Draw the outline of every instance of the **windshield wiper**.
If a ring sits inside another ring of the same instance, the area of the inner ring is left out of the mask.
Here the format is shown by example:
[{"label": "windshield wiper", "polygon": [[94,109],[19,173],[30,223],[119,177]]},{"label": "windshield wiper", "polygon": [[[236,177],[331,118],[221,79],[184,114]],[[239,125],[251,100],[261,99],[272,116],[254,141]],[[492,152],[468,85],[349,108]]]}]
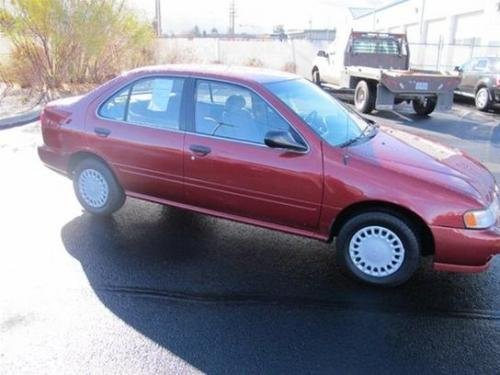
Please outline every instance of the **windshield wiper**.
[{"label": "windshield wiper", "polygon": [[[351,145],[355,143],[368,135],[368,131],[377,129],[378,127],[374,121],[363,118],[367,123],[368,124],[361,133],[357,136],[344,142],[337,146],[343,148]],[[376,131],[373,131],[372,135],[369,136],[370,138],[376,135]]]}]

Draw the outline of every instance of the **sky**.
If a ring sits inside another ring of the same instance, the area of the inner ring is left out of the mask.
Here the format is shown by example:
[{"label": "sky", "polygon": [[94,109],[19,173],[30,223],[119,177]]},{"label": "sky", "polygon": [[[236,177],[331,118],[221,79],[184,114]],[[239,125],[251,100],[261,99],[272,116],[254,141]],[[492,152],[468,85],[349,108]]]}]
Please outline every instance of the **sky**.
[{"label": "sky", "polygon": [[[236,32],[261,33],[272,32],[273,26],[281,24],[287,29],[320,28],[333,28],[340,23],[344,22],[347,14],[347,7],[372,7],[382,4],[384,0],[304,0],[298,1],[288,0],[235,0],[237,13],[236,22]],[[168,34],[185,32],[190,30],[196,25],[202,30],[209,32],[214,26],[220,32],[227,32],[229,20],[229,8],[230,0],[161,0],[163,21],[162,26],[163,32]],[[129,0],[130,4],[139,10],[145,15],[150,17],[154,17],[155,0]]]}]

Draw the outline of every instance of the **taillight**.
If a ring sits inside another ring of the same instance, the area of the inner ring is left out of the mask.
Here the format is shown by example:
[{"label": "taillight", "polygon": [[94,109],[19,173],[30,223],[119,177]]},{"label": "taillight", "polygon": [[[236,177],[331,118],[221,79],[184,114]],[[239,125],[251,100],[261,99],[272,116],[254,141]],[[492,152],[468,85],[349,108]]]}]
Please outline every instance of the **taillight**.
[{"label": "taillight", "polygon": [[64,122],[71,114],[70,112],[64,111],[57,108],[46,107],[42,112],[41,117],[42,126],[61,126]]},{"label": "taillight", "polygon": [[54,147],[59,147],[60,143],[60,134],[59,129],[66,123],[70,120],[71,113],[66,111],[61,110],[56,107],[51,107],[49,106],[44,108],[40,116],[41,127],[42,131],[42,136],[45,144]]}]

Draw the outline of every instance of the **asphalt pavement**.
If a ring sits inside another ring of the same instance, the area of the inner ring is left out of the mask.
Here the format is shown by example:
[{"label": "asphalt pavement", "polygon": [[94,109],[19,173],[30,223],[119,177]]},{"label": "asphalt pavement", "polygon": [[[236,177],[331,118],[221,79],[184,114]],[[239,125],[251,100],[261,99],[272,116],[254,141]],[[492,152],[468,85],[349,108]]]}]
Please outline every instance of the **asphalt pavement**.
[{"label": "asphalt pavement", "polygon": [[[335,264],[333,245],[131,199],[111,219],[95,218],[83,212],[73,195],[71,181],[43,167],[36,156],[36,145],[41,142],[38,122],[0,132],[0,374],[104,373],[137,374],[162,373],[368,373],[461,373],[500,374],[500,259],[495,259],[487,273],[469,275],[433,272],[430,260],[424,260],[414,279],[396,289],[378,289],[358,284],[343,276]],[[418,119],[404,106],[393,113],[374,113],[376,121],[425,136],[464,150],[482,161],[500,181],[500,113],[479,114],[467,103],[458,103],[451,112]]]}]

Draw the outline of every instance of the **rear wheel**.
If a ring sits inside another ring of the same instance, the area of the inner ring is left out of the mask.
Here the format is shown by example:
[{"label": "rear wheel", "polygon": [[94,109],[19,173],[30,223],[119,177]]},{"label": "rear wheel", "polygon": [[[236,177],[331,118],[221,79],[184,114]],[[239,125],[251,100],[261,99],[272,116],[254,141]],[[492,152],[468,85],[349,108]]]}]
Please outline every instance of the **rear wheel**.
[{"label": "rear wheel", "polygon": [[417,115],[422,116],[427,116],[435,110],[436,104],[437,102],[435,98],[427,97],[426,97],[422,99],[416,99],[412,100],[413,107]]},{"label": "rear wheel", "polygon": [[125,201],[125,194],[123,190],[116,180],[113,174],[103,162],[95,159],[85,159],[76,166],[73,176],[73,184],[75,193],[80,203],[86,211],[96,215],[109,215],[121,208]]},{"label": "rear wheel", "polygon": [[410,223],[396,215],[385,212],[370,212],[357,215],[343,225],[336,240],[337,261],[345,273],[359,281],[378,286],[395,286],[406,282],[414,273],[419,265],[421,249],[417,234]]},{"label": "rear wheel", "polygon": [[476,92],[475,99],[475,104],[476,108],[482,111],[486,111],[487,110],[491,107],[492,103],[491,102],[489,93],[487,88],[486,87],[482,87]]},{"label": "rear wheel", "polygon": [[365,81],[361,80],[356,86],[354,96],[355,107],[362,113],[370,113],[375,109],[375,105],[376,95],[374,88]]}]

